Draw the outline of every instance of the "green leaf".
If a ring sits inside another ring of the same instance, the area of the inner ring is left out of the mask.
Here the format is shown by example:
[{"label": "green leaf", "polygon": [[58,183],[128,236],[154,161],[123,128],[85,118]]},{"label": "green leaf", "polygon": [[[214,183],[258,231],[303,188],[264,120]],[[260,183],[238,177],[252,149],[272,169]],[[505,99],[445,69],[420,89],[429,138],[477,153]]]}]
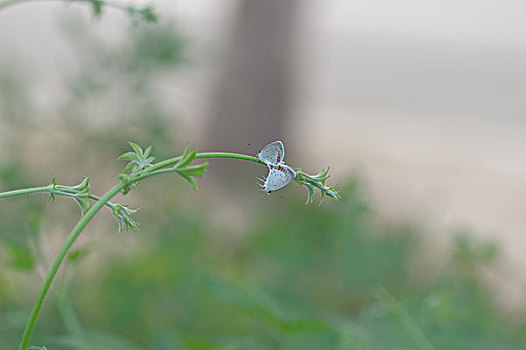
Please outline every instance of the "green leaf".
[{"label": "green leaf", "polygon": [[124,222],[124,227],[125,225],[126,230],[131,230],[136,232],[139,231],[138,223],[135,222],[132,218],[128,216],[124,216],[123,218]]},{"label": "green leaf", "polygon": [[55,199],[55,195],[52,193],[50,193],[48,200],[48,206],[52,206],[51,205],[54,201]]},{"label": "green leaf", "polygon": [[181,175],[194,176],[201,177],[206,171],[207,165],[208,167],[208,162],[204,162],[204,163],[198,165],[192,166],[188,166],[177,170],[177,172]]},{"label": "green leaf", "polygon": [[85,215],[87,211],[91,208],[91,200],[81,197],[77,197],[74,197],[77,202],[79,205],[82,211],[82,215]]},{"label": "green leaf", "polygon": [[310,185],[306,185],[308,191],[308,195],[307,199],[306,204],[312,203],[313,202],[315,193],[314,192],[314,187]]},{"label": "green leaf", "polygon": [[131,142],[129,142],[129,144],[134,150],[136,154],[140,156],[140,158],[143,158],[144,155],[142,150],[140,146],[138,144]]},{"label": "green leaf", "polygon": [[320,191],[321,198],[320,199],[319,205],[321,205],[327,193],[326,191]]},{"label": "green leaf", "polygon": [[82,192],[89,191],[90,188],[89,183],[89,179],[88,177],[84,177],[83,181],[78,185],[72,187],[72,189],[77,191],[78,192]]},{"label": "green leaf", "polygon": [[[143,151],[140,146],[132,142],[129,142],[130,146],[134,149],[135,152],[128,152],[123,154],[116,159],[120,160],[124,160],[128,161],[128,162],[122,171],[117,177],[118,180],[125,181],[129,182],[133,180],[133,177],[140,175],[143,170],[150,166],[155,159],[155,157],[148,157],[152,149],[151,145],[147,147],[143,153]],[[123,190],[123,193],[126,194],[133,188],[135,187],[137,183],[127,185]]]},{"label": "green leaf", "polygon": [[145,149],[143,157],[146,158],[148,157],[151,152],[152,148],[152,146],[149,146]]},{"label": "green leaf", "polygon": [[119,233],[124,229],[128,230],[130,229],[134,231],[138,231],[139,229],[138,225],[130,216],[138,211],[140,209],[130,209],[123,205],[117,204],[113,210],[113,215],[117,218],[119,226],[118,233]]},{"label": "green leaf", "polygon": [[197,183],[195,181],[191,176],[183,175],[185,174],[180,174],[183,178],[189,182],[193,189],[193,190],[198,191]]},{"label": "green leaf", "polygon": [[176,168],[176,172],[186,180],[192,187],[195,191],[198,191],[197,183],[195,181],[193,177],[201,177],[206,171],[207,165],[208,167],[208,162],[204,162],[204,163],[198,165],[192,166],[188,166],[181,168]]},{"label": "green leaf", "polygon": [[197,150],[190,150],[190,147],[188,143],[184,151],[182,156],[178,163],[173,167],[177,169],[182,168],[188,165],[194,160],[197,153]]},{"label": "green leaf", "polygon": [[118,157],[117,160],[125,160],[130,161],[137,160],[138,158],[136,153],[129,151],[131,152],[127,152]]},{"label": "green leaf", "polygon": [[334,187],[329,187],[329,188],[326,192],[327,195],[332,198],[337,199],[337,200],[342,198],[342,197],[338,191],[336,191]]},{"label": "green leaf", "polygon": [[326,181],[329,177],[328,172],[330,168],[329,166],[326,170],[324,169],[316,175],[309,175],[305,173],[300,169],[296,169],[296,176],[295,180],[297,184],[303,185],[308,189],[308,195],[306,205],[313,202],[316,189],[320,190],[320,204],[326,196],[336,199],[341,199],[341,195],[336,191],[334,187],[330,187],[326,185]]},{"label": "green leaf", "polygon": [[[50,193],[48,200],[48,208],[53,203],[55,199],[55,195],[52,193]],[[52,190],[55,190],[56,186],[56,180],[54,176],[53,175],[50,185]]]}]

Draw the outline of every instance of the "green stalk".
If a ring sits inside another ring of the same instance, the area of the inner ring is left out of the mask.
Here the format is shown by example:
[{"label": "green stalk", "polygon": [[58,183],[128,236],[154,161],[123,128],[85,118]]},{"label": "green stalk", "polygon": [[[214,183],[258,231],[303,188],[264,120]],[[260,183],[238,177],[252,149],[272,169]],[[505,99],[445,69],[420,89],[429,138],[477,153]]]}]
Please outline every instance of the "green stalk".
[{"label": "green stalk", "polygon": [[[48,186],[36,187],[16,190],[3,192],[0,193],[0,200],[12,197],[35,194],[46,193],[74,198],[76,193],[73,190],[65,188],[58,190],[51,185]],[[90,193],[89,198],[96,201],[100,201],[101,197]],[[112,210],[117,206],[111,202],[107,202],[104,204]]]},{"label": "green stalk", "polygon": [[42,193],[48,193],[52,190],[52,186],[44,186],[42,187],[37,187],[22,189],[9,191],[0,193],[0,199],[1,199],[18,196],[33,194]]},{"label": "green stalk", "polygon": [[[152,176],[160,175],[160,174],[173,172],[172,168],[164,169],[163,168],[174,165],[179,161],[181,157],[175,157],[155,164],[147,168],[143,171],[141,175],[135,178],[135,182]],[[256,163],[266,165],[256,157],[242,154],[223,152],[203,152],[196,154],[195,159],[205,159],[224,158],[241,160],[248,161]]]},{"label": "green stalk", "polygon": [[[58,186],[47,185],[49,186],[36,187],[0,192],[0,200],[12,197],[36,194],[46,193],[70,197],[75,197],[75,192],[70,189],[64,188],[57,189]],[[222,152],[204,152],[196,154],[195,160],[196,159],[226,158],[249,161],[256,163],[265,164],[257,158],[252,156],[242,154]],[[180,158],[179,156],[158,163],[144,170],[143,174],[135,180],[135,181],[164,173],[173,172],[169,169],[159,170],[162,168],[176,164]],[[101,197],[90,193],[89,198],[96,201],[100,201]],[[115,204],[109,201],[104,204],[113,210],[115,208]]]},{"label": "green stalk", "polygon": [[92,207],[88,211],[79,221],[70,234],[56,257],[54,262],[50,270],[47,275],[36,302],[33,308],[23,334],[20,346],[20,350],[25,350],[28,348],[32,333],[44,300],[48,292],[52,282],[57,273],[58,270],[68,251],[78,236],[94,216],[105,204],[109,200],[122,190],[125,185],[124,183],[120,183],[111,189]]},{"label": "green stalk", "polygon": [[[52,2],[50,1],[68,2],[64,0],[2,0],[4,1],[0,1],[0,10],[7,7],[19,4],[26,2],[38,2],[47,1]],[[101,4],[121,10],[128,10],[128,6],[126,4],[114,1],[105,0],[101,0]],[[80,2],[89,3],[92,1],[90,0],[75,0],[73,1]]]},{"label": "green stalk", "polygon": [[[144,170],[142,175],[135,178],[129,182],[121,182],[112,188],[101,198],[90,194],[90,198],[98,198],[98,200],[81,218],[68,237],[55,259],[45,279],[24,331],[19,349],[22,350],[27,350],[37,319],[46,296],[57,273],[59,268],[65,257],[68,251],[82,231],[100,209],[109,203],[109,201],[125,187],[133,183],[145,178],[157,175],[163,172],[161,169],[176,164],[181,158],[181,156],[159,162]],[[207,152],[196,154],[195,159],[201,159],[226,158],[242,160],[263,164],[258,158],[251,156],[241,154],[221,152]],[[17,190],[0,193],[0,199],[21,195],[50,192],[53,187],[49,186]]]},{"label": "green stalk", "polygon": [[[204,159],[221,158],[225,158],[241,160],[250,161],[256,163],[265,164],[256,157],[243,154],[223,152],[203,152],[201,153],[197,153],[195,159]],[[176,164],[180,159],[180,157],[175,157],[155,164],[150,167],[145,169],[143,173],[150,173],[157,170]]]}]

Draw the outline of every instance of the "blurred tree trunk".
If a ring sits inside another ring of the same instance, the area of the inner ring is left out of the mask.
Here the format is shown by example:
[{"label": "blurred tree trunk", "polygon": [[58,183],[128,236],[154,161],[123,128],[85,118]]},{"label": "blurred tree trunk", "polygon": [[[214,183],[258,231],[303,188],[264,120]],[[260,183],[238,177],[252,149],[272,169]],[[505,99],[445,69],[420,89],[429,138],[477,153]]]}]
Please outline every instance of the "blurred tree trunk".
[{"label": "blurred tree trunk", "polygon": [[241,0],[227,52],[224,66],[219,79],[215,99],[212,104],[208,140],[209,146],[213,149],[233,151],[244,151],[249,143],[257,146],[283,137],[283,129],[290,110],[291,80],[291,60],[293,52],[293,33],[299,2],[295,0]]}]

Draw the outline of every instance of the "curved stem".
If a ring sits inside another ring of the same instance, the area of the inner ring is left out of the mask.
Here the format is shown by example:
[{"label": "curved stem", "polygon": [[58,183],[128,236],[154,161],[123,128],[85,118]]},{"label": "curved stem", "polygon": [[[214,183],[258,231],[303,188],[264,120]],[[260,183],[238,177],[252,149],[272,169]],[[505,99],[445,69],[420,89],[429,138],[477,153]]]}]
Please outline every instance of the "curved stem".
[{"label": "curved stem", "polygon": [[[50,1],[70,2],[71,1],[60,0],[4,0],[0,2],[0,11],[5,8],[11,6],[19,4],[26,2],[37,1],[35,2]],[[118,9],[123,10],[127,10],[127,6],[124,4],[113,1],[103,0],[99,1],[104,5]],[[89,3],[93,1],[91,0],[73,0],[76,2],[80,2]]]},{"label": "curved stem", "polygon": [[[24,331],[19,349],[22,350],[27,350],[37,319],[46,296],[57,273],[59,268],[65,257],[68,251],[82,231],[95,215],[104,205],[108,205],[110,199],[120,192],[124,187],[128,186],[132,183],[148,177],[154,176],[163,172],[159,169],[175,164],[181,159],[181,155],[158,163],[144,170],[143,174],[128,182],[121,182],[112,188],[101,198],[90,194],[90,198],[98,198],[98,201],[85,214],[79,221],[70,234],[57,255],[45,279]],[[228,158],[249,161],[256,163],[264,164],[258,158],[242,154],[221,152],[205,152],[196,154],[196,159]],[[51,186],[45,186],[0,193],[0,199],[19,195],[50,192]]]},{"label": "curved stem", "polygon": [[[195,159],[204,159],[225,158],[241,160],[250,161],[255,163],[264,164],[263,162],[256,157],[248,155],[236,153],[222,152],[200,152],[202,153],[197,153]],[[181,157],[180,156],[172,158],[159,162],[144,170],[146,174],[169,166],[174,165],[179,161]]]},{"label": "curved stem", "polygon": [[70,234],[56,257],[54,262],[50,270],[47,275],[32,311],[22,337],[22,341],[20,345],[20,350],[26,350],[28,347],[34,327],[44,300],[48,292],[52,282],[57,273],[57,272],[69,249],[85,227],[94,216],[105,204],[109,200],[118,193],[124,187],[125,183],[119,183],[107,192],[79,221]]},{"label": "curved stem", "polygon": [[[150,167],[145,169],[142,174],[134,179],[137,181],[147,178],[165,173],[170,173],[174,171],[171,168],[163,169],[169,166],[174,165],[179,161],[181,156],[169,159],[155,164]],[[242,154],[235,153],[221,152],[203,152],[201,153],[197,153],[195,159],[209,159],[224,158],[241,160],[248,161],[260,164],[265,165],[263,162],[256,157]]]}]

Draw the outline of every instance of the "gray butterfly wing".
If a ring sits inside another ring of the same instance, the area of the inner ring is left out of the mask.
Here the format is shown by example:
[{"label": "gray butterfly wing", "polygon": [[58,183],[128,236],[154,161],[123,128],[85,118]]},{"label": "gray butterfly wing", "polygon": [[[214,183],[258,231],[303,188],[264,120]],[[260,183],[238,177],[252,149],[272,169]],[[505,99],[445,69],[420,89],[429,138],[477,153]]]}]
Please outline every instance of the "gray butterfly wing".
[{"label": "gray butterfly wing", "polygon": [[271,166],[270,169],[269,174],[264,184],[264,190],[268,193],[273,192],[271,191],[276,191],[286,186],[293,181],[296,176],[295,171],[287,165],[281,164],[283,165]]},{"label": "gray butterfly wing", "polygon": [[280,141],[276,141],[271,143],[266,146],[258,153],[257,158],[259,159],[269,166],[272,165],[277,165],[283,163],[283,161],[285,154],[283,143]]}]

